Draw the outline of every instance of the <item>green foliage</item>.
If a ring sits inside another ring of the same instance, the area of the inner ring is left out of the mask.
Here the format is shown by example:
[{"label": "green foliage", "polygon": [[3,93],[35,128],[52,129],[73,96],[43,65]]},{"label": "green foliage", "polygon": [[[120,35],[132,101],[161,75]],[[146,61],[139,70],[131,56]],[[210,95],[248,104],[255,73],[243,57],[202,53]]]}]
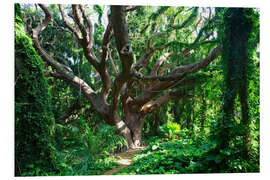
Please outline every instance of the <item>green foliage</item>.
[{"label": "green foliage", "polygon": [[172,139],[172,140],[176,138],[177,135],[180,131],[180,125],[174,122],[170,122],[170,121],[166,123],[159,127],[159,132],[160,136],[165,138]]},{"label": "green foliage", "polygon": [[47,81],[44,76],[43,71],[43,64],[33,47],[31,39],[28,37],[24,31],[24,24],[21,16],[19,4],[15,4],[15,82],[15,150],[15,176],[21,176],[38,175],[55,170],[55,151],[52,136],[54,132],[54,118],[51,109],[51,99]]},{"label": "green foliage", "polygon": [[199,142],[200,144],[195,143],[192,139],[186,138],[182,138],[179,140],[171,140],[167,142],[163,142],[158,139],[154,142],[150,143],[148,147],[144,150],[136,155],[133,159],[134,161],[132,165],[115,174],[171,174],[194,173],[207,172],[201,161],[203,156],[207,150],[205,146],[201,145],[204,142]]},{"label": "green foliage", "polygon": [[93,9],[98,15],[98,23],[101,24],[101,20],[103,12],[103,8],[99,5],[95,5],[94,4]]},{"label": "green foliage", "polygon": [[154,21],[156,20],[158,16],[165,12],[168,8],[171,8],[168,6],[163,6],[159,8],[158,8],[156,12],[151,15],[150,18],[151,19]]},{"label": "green foliage", "polygon": [[94,26],[95,31],[94,34],[94,39],[96,44],[101,45],[102,41],[102,35],[105,29],[103,25],[95,23]]},{"label": "green foliage", "polygon": [[[237,156],[239,149],[236,147],[228,149],[220,149],[219,154],[212,154],[213,150],[218,146],[219,142],[215,141],[208,141],[211,139],[202,132],[190,133],[187,129],[183,129],[178,133],[179,139],[165,141],[158,137],[153,137],[148,139],[149,144],[147,148],[139,153],[133,156],[133,164],[130,166],[114,174],[130,175],[143,174],[174,174],[197,173],[215,173],[238,172],[258,172],[258,163],[255,161],[249,161],[241,159]],[[223,165],[224,159],[228,160],[228,166],[221,169],[217,168]]]},{"label": "green foliage", "polygon": [[[224,103],[222,112],[219,117],[220,121],[212,130],[212,137],[214,142],[217,142],[217,147],[209,153],[213,155],[218,154],[220,158],[217,164],[218,169],[222,171],[237,172],[242,171],[246,172],[249,171],[259,171],[258,162],[258,151],[254,150],[259,146],[256,144],[251,145],[251,140],[250,136],[251,132],[250,124],[250,106],[248,102],[249,86],[248,76],[253,78],[259,75],[258,73],[254,73],[254,68],[250,53],[250,52],[254,51],[254,46],[257,42],[253,40],[252,31],[258,31],[258,29],[252,27],[255,24],[249,16],[257,17],[254,9],[230,8],[225,11],[224,22],[224,29],[220,29],[220,37],[221,35],[223,45],[222,58],[225,81],[224,94]],[[252,133],[257,134],[255,129]],[[253,46],[251,49],[251,41]],[[256,111],[256,107],[252,109]],[[256,35],[259,32],[255,32]]]},{"label": "green foliage", "polygon": [[101,123],[95,130],[89,126],[86,120],[79,118],[77,123],[64,126],[57,124],[56,128],[56,132],[58,137],[58,142],[62,142],[58,146],[58,157],[61,161],[56,165],[59,167],[60,175],[97,175],[102,174],[108,170],[117,166],[118,164],[115,163],[113,158],[109,157],[109,155],[119,151],[122,149],[126,149],[127,145],[123,137],[113,134],[116,128]]}]

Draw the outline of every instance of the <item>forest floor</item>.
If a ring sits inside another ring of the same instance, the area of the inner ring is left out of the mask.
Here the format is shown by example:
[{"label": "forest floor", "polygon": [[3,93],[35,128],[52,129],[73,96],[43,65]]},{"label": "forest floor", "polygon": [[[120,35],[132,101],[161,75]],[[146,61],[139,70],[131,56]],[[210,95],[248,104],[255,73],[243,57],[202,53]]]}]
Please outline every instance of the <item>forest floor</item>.
[{"label": "forest floor", "polygon": [[134,149],[130,149],[126,151],[115,155],[116,159],[117,159],[116,162],[121,165],[120,166],[111,170],[108,171],[103,174],[104,175],[112,175],[112,174],[121,170],[131,165],[132,163],[132,156],[137,153],[145,149],[144,145],[143,147],[141,147]]}]

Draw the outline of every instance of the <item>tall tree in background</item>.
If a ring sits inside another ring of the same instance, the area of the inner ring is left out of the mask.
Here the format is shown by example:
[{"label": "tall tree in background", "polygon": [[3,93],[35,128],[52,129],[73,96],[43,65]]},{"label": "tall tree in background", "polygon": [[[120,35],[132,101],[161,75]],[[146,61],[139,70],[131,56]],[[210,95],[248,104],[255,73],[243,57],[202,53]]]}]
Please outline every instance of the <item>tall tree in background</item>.
[{"label": "tall tree in background", "polygon": [[[224,98],[223,113],[222,120],[218,134],[217,139],[219,139],[220,145],[218,149],[223,151],[232,152],[230,151],[238,145],[238,151],[235,155],[239,157],[239,155],[244,159],[248,160],[250,151],[250,116],[248,100],[249,85],[249,81],[248,77],[252,75],[254,61],[253,63],[251,55],[256,47],[258,42],[258,26],[256,14],[254,9],[246,8],[230,8],[225,11],[224,18],[224,30],[220,32],[223,41],[222,58],[224,65],[224,73],[225,81]],[[241,114],[240,122],[237,122],[236,117],[237,112],[236,105],[240,100]],[[241,143],[237,142],[237,138],[241,137]]]}]

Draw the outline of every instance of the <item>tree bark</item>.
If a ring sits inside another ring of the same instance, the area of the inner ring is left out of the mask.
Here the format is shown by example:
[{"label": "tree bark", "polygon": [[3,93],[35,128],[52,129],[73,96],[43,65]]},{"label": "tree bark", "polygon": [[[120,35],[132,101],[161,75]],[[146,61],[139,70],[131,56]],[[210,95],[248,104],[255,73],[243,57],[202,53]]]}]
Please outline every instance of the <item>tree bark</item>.
[{"label": "tree bark", "polygon": [[132,146],[135,148],[141,146],[142,144],[142,127],[144,119],[144,115],[142,113],[136,112],[127,112],[123,117],[123,119],[127,126],[130,130],[130,134],[132,142]]},{"label": "tree bark", "polygon": [[141,146],[142,144],[142,128],[144,119],[143,115],[139,114],[132,114],[128,117],[127,118],[127,124],[131,130],[132,136],[133,141],[135,146]]}]

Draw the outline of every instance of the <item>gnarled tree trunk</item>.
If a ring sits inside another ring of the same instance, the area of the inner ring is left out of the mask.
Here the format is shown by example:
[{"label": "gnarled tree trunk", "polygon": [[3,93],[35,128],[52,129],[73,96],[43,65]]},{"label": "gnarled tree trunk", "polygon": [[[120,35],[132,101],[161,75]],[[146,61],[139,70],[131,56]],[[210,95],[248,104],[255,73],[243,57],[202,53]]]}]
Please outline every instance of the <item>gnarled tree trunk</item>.
[{"label": "gnarled tree trunk", "polygon": [[131,136],[133,144],[135,147],[143,145],[142,144],[142,139],[141,141],[142,133],[142,127],[144,118],[143,114],[134,112],[129,113],[125,114],[124,119],[125,122],[127,126],[130,130],[131,132]]}]

